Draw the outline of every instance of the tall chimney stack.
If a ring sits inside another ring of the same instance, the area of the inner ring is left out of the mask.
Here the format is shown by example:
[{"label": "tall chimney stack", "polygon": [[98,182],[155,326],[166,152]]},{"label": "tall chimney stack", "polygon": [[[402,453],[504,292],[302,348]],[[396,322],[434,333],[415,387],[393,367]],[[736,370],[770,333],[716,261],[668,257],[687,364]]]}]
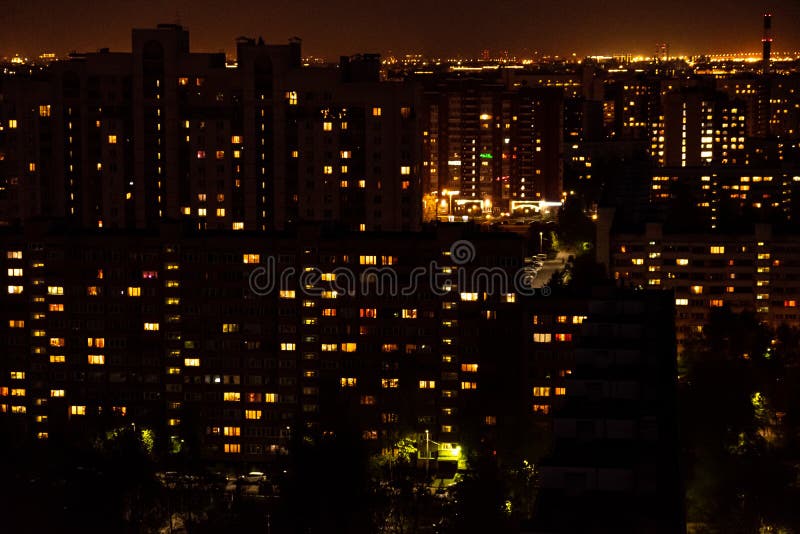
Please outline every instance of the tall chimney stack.
[{"label": "tall chimney stack", "polygon": [[766,12],[763,17],[763,26],[762,49],[762,70],[763,74],[768,74],[770,67],[770,60],[772,39],[771,32],[771,19],[772,15]]}]

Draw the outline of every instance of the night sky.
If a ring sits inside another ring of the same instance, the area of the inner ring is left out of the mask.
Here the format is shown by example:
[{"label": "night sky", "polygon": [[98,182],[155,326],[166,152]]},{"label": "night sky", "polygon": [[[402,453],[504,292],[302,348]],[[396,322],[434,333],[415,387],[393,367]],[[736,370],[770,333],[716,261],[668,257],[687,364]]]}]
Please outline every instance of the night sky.
[{"label": "night sky", "polygon": [[771,3],[736,0],[613,1],[591,0],[462,0],[458,1],[408,0],[395,2],[358,0],[330,1],[324,0],[198,1],[133,0],[1,0],[0,5],[0,56],[17,52],[31,56],[45,51],[63,54],[71,50],[92,51],[104,46],[119,51],[129,50],[131,27],[151,27],[161,22],[181,22],[190,29],[193,51],[233,51],[237,35],[262,36],[268,42],[283,43],[291,36],[303,37],[304,53],[332,58],[358,52],[398,53],[421,52],[430,55],[478,55],[482,49],[528,55],[534,51],[553,54],[594,54],[631,53],[652,54],[657,42],[668,42],[672,53],[760,51],[761,14],[766,10],[773,13],[774,51],[800,50],[800,0],[785,0]]}]

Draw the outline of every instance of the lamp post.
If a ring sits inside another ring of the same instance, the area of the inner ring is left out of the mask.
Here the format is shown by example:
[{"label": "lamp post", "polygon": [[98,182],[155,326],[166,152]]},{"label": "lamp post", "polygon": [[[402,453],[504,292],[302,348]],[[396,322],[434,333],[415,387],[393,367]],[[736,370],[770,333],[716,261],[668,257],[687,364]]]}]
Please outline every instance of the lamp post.
[{"label": "lamp post", "polygon": [[426,442],[426,481],[427,481],[429,474],[429,463],[430,457],[429,446],[430,442],[429,435],[429,430],[427,429],[425,430]]},{"label": "lamp post", "polygon": [[540,241],[540,245],[539,249],[540,249],[539,253],[542,254],[543,252],[543,231],[540,231],[539,233]]}]

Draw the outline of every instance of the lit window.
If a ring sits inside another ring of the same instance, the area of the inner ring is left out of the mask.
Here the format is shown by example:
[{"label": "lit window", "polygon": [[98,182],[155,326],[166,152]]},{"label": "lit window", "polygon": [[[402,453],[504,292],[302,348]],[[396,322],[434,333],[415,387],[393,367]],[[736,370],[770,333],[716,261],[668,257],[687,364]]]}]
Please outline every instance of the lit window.
[{"label": "lit window", "polygon": [[50,363],[65,363],[65,356],[61,355],[50,355],[49,359]]},{"label": "lit window", "polygon": [[108,143],[111,144],[116,144],[117,142],[117,136],[112,134],[108,135]]},{"label": "lit window", "polygon": [[222,332],[225,333],[234,333],[239,331],[239,324],[237,323],[226,323],[222,324]]},{"label": "lit window", "polygon": [[433,380],[420,380],[419,383],[419,388],[422,389],[434,389],[436,386],[436,382]]},{"label": "lit window", "polygon": [[241,444],[237,443],[225,443],[224,446],[224,452],[227,453],[233,454],[237,454],[241,452]]},{"label": "lit window", "polygon": [[264,402],[267,403],[277,403],[278,401],[278,394],[276,393],[265,393],[264,398]]},{"label": "lit window", "polygon": [[399,386],[399,379],[397,378],[384,378],[382,379],[381,380],[381,384],[383,388],[392,389],[398,388]]},{"label": "lit window", "polygon": [[84,405],[74,405],[70,406],[70,414],[73,415],[85,415],[86,413],[86,406]]},{"label": "lit window", "polygon": [[23,291],[23,286],[19,285],[9,285],[8,287],[7,285],[8,294],[21,294]]},{"label": "lit window", "polygon": [[259,263],[260,261],[260,255],[258,254],[244,254],[243,257],[243,263],[248,264],[252,264]]},{"label": "lit window", "polygon": [[550,409],[550,405],[540,404],[534,404],[532,408],[532,409],[534,413],[549,414]]},{"label": "lit window", "polygon": [[555,341],[563,342],[567,342],[572,341],[572,334],[570,333],[556,333],[554,337]]},{"label": "lit window", "polygon": [[709,303],[710,307],[722,307],[724,303],[722,299],[711,299]]},{"label": "lit window", "polygon": [[49,304],[47,309],[51,312],[63,312],[64,310],[64,304]]},{"label": "lit window", "polygon": [[261,418],[262,416],[262,411],[260,410],[245,410],[245,418],[251,420],[256,420]]},{"label": "lit window", "polygon": [[725,252],[725,247],[723,246],[711,246],[710,249],[710,253],[713,254],[724,254]]},{"label": "lit window", "polygon": [[359,259],[359,263],[362,265],[376,265],[377,261],[377,256],[373,256],[369,255],[367,256],[360,256]]},{"label": "lit window", "polygon": [[676,264],[681,266],[685,266],[689,264],[689,260],[686,258],[680,258],[676,259]]},{"label": "lit window", "polygon": [[65,395],[65,390],[61,389],[51,389],[50,392],[50,397],[64,397]]},{"label": "lit window", "polygon": [[48,294],[51,295],[63,295],[64,291],[62,286],[48,286]]},{"label": "lit window", "polygon": [[403,309],[401,315],[403,319],[416,319],[418,314],[417,313],[417,309]]},{"label": "lit window", "polygon": [[323,130],[326,131],[332,131],[332,122],[326,121],[324,122],[323,123]]},{"label": "lit window", "polygon": [[10,129],[14,129],[17,128],[18,123],[16,119],[9,119],[9,121],[8,125]]},{"label": "lit window", "polygon": [[549,333],[534,333],[533,336],[533,341],[539,343],[546,343],[551,342],[552,338],[551,334]]},{"label": "lit window", "polygon": [[239,144],[243,141],[242,140],[241,136],[237,135],[233,135],[231,138],[231,143],[234,144]]},{"label": "lit window", "polygon": [[39,108],[39,116],[42,117],[49,117],[51,114],[51,106],[49,105],[40,105]]},{"label": "lit window", "polygon": [[130,297],[140,297],[141,295],[141,288],[139,287],[128,287],[127,290],[127,295]]},{"label": "lit window", "polygon": [[351,387],[355,387],[357,384],[357,378],[353,377],[342,377],[340,380],[340,384],[342,388]]},{"label": "lit window", "polygon": [[538,386],[533,388],[533,396],[538,397],[549,397],[551,388],[549,387],[542,387]]},{"label": "lit window", "polygon": [[289,105],[297,105],[298,103],[298,96],[296,91],[289,91],[286,93],[286,97]]},{"label": "lit window", "polygon": [[698,285],[690,286],[690,290],[692,294],[698,295],[703,293],[703,286]]},{"label": "lit window", "polygon": [[461,366],[461,371],[464,372],[469,372],[473,373],[478,371],[478,364],[474,363],[462,363]]},{"label": "lit window", "polygon": [[294,299],[296,295],[296,294],[295,290],[281,290],[280,293],[280,298],[287,299]]},{"label": "lit window", "polygon": [[562,396],[566,395],[566,388],[564,387],[556,387],[554,391],[554,394],[557,396]]},{"label": "lit window", "polygon": [[49,343],[51,347],[64,347],[65,345],[65,339],[63,338],[50,338]]},{"label": "lit window", "polygon": [[291,343],[283,342],[285,343],[281,343],[280,347],[281,351],[295,351],[296,349],[296,345],[295,343]]},{"label": "lit window", "polygon": [[223,395],[223,399],[224,401],[233,402],[239,402],[241,399],[241,393],[239,392],[224,392]]},{"label": "lit window", "polygon": [[411,170],[410,166],[401,166],[400,171],[401,175],[409,175],[411,172]]},{"label": "lit window", "polygon": [[215,153],[215,155],[216,159],[220,160],[224,159],[224,151],[222,150],[217,150]]},{"label": "lit window", "polygon": [[240,436],[241,431],[240,427],[229,427],[227,426],[223,428],[223,435],[226,436]]},{"label": "lit window", "polygon": [[344,352],[355,352],[357,348],[357,344],[352,342],[350,343],[341,343],[341,351]]},{"label": "lit window", "polygon": [[327,166],[324,166],[323,171],[324,174],[329,175],[333,173],[333,167],[329,165],[325,165]]},{"label": "lit window", "polygon": [[478,293],[474,292],[463,292],[459,294],[462,301],[477,301],[478,299]]},{"label": "lit window", "polygon": [[24,328],[25,322],[24,320],[9,320],[9,328]]},{"label": "lit window", "polygon": [[380,107],[373,107],[372,111],[372,115],[375,117],[380,117],[382,114],[382,108]]},{"label": "lit window", "polygon": [[10,374],[10,378],[13,380],[21,380],[25,378],[25,372],[23,371],[11,371]]},{"label": "lit window", "polygon": [[184,361],[184,366],[189,367],[199,367],[200,365],[200,359],[198,358],[185,358]]},{"label": "lit window", "polygon": [[675,302],[676,306],[687,306],[688,304],[688,299],[684,298],[676,298]]},{"label": "lit window", "polygon": [[7,254],[7,259],[22,259],[22,251],[8,251]]},{"label": "lit window", "polygon": [[147,331],[159,331],[160,327],[160,323],[144,323],[144,330]]},{"label": "lit window", "polygon": [[23,269],[19,268],[9,268],[7,271],[9,277],[19,277],[23,276]]},{"label": "lit window", "polygon": [[471,381],[462,381],[461,384],[461,389],[464,390],[473,390],[477,389],[477,382]]},{"label": "lit window", "polygon": [[105,362],[104,355],[88,355],[88,364],[93,365],[103,365]]}]

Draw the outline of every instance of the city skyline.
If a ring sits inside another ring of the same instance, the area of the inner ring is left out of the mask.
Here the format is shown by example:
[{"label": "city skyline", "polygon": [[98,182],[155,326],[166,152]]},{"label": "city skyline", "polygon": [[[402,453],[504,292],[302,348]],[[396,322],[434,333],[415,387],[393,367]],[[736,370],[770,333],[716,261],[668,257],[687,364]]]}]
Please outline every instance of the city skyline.
[{"label": "city skyline", "polygon": [[[304,37],[304,48],[310,55],[335,60],[338,55],[369,51],[390,54],[422,53],[433,56],[476,56],[488,48],[494,58],[507,51],[511,55],[529,57],[537,54],[585,57],[589,55],[652,54],[658,43],[668,43],[672,55],[757,52],[760,35],[759,15],[764,12],[773,13],[775,52],[790,52],[800,49],[800,35],[792,31],[791,21],[800,18],[800,5],[780,5],[711,2],[700,5],[640,4],[619,3],[602,9],[585,0],[572,0],[555,5],[533,6],[511,1],[493,7],[494,16],[488,16],[477,4],[423,6],[419,1],[405,4],[402,12],[389,5],[368,5],[354,0],[334,6],[311,2],[298,7],[287,3],[262,7],[235,0],[226,4],[226,19],[218,20],[220,5],[197,6],[183,1],[167,3],[155,1],[109,6],[95,6],[84,0],[62,5],[44,0],[35,2],[13,2],[0,17],[0,56],[36,56],[44,52],[62,56],[72,51],[86,52],[106,47],[116,51],[128,51],[130,45],[123,36],[130,27],[149,27],[162,22],[179,22],[193,32],[193,50],[234,54],[237,35],[260,36],[271,42],[281,42],[295,36]],[[683,17],[690,9],[697,16]]]}]

